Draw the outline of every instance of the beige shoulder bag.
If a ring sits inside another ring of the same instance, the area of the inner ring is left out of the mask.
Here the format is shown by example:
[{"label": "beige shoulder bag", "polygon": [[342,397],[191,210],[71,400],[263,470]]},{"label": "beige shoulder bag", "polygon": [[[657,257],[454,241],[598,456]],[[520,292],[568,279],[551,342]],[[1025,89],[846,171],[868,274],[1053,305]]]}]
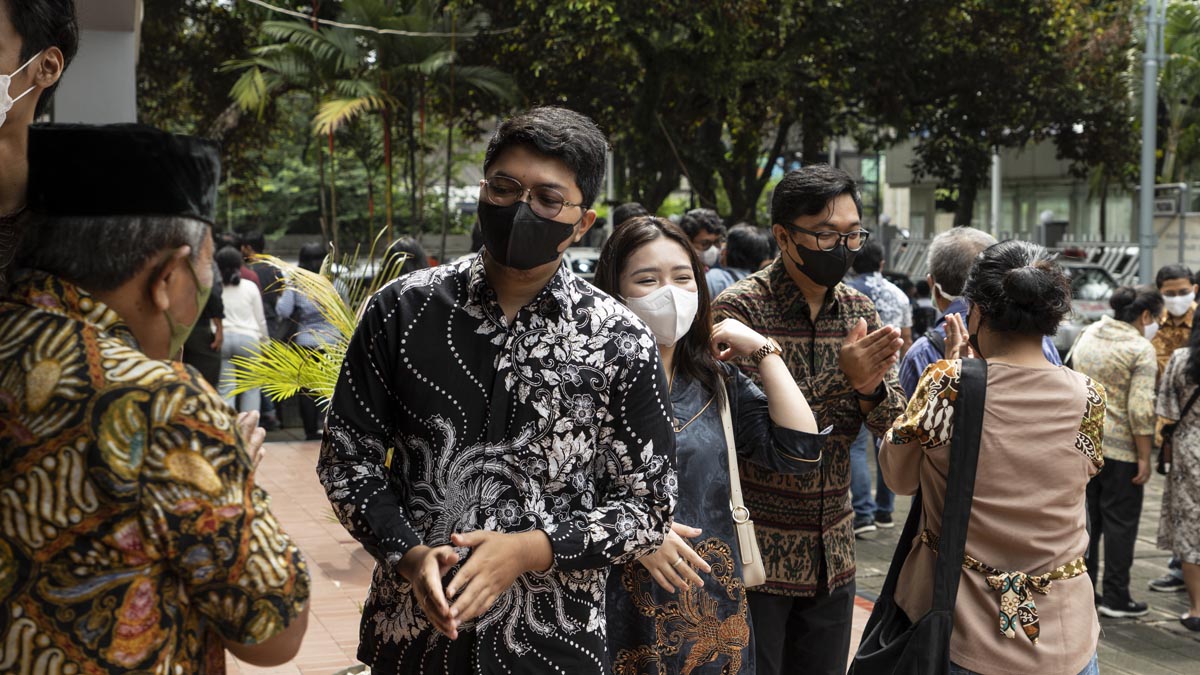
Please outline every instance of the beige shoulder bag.
[{"label": "beige shoulder bag", "polygon": [[766,580],[766,573],[749,510],[744,505],[739,473],[735,438],[727,390],[719,394],[721,401],[721,414],[726,440],[730,479],[731,509],[737,535],[739,554],[741,558],[743,582],[746,588],[762,585]]}]

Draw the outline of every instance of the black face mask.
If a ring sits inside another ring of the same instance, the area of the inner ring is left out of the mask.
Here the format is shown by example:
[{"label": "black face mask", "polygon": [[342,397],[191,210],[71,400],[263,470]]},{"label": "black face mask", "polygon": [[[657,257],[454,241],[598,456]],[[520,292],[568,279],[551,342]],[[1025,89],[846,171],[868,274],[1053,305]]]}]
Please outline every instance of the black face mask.
[{"label": "black face mask", "polygon": [[551,262],[559,256],[558,246],[573,233],[574,225],[555,221],[536,215],[526,201],[503,207],[496,206],[481,199],[478,206],[478,214],[485,247],[492,258],[501,265],[520,270],[528,270]]},{"label": "black face mask", "polygon": [[800,261],[795,258],[789,250],[788,256],[799,270],[815,283],[826,288],[831,288],[841,281],[850,267],[857,253],[849,251],[845,244],[840,244],[830,251],[810,250],[791,241],[800,257]]}]

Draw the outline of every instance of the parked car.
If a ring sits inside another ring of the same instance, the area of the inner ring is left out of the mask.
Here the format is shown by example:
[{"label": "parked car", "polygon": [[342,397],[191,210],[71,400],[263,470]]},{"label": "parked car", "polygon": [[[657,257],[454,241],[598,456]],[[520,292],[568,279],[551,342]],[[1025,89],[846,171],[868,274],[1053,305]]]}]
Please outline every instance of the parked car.
[{"label": "parked car", "polygon": [[1054,344],[1064,358],[1078,336],[1088,325],[1111,313],[1109,302],[1112,293],[1119,285],[1113,277],[1105,268],[1095,264],[1059,259],[1059,264],[1070,280],[1072,293],[1072,310],[1064,319],[1054,339]]},{"label": "parked car", "polygon": [[572,246],[565,250],[564,261],[570,265],[570,269],[579,277],[590,282],[594,279],[600,255],[600,249],[592,247],[582,247]]}]

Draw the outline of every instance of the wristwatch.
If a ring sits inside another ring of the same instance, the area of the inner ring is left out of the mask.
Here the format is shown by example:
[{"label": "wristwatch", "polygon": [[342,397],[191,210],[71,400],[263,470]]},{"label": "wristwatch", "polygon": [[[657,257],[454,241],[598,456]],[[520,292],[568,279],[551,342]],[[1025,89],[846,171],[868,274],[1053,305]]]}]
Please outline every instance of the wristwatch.
[{"label": "wristwatch", "polygon": [[767,338],[766,343],[756,351],[751,354],[751,359],[755,365],[759,364],[765,357],[771,354],[776,354],[782,356],[782,348],[774,338]]},{"label": "wristwatch", "polygon": [[886,398],[887,394],[886,385],[881,382],[878,386],[875,391],[870,394],[863,394],[856,390],[855,393],[859,400],[867,402],[881,402]]}]

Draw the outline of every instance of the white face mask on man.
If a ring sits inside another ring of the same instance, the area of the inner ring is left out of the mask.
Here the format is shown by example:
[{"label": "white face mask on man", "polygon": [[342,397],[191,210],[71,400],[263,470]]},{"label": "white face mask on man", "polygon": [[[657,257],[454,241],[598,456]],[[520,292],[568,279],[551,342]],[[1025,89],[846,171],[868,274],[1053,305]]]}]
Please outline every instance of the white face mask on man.
[{"label": "white face mask on man", "polygon": [[1183,296],[1172,296],[1164,297],[1164,304],[1169,314],[1176,317],[1184,316],[1190,309],[1195,299],[1195,293],[1191,292]]},{"label": "white face mask on man", "polygon": [[688,333],[698,311],[698,292],[687,290],[672,284],[668,284],[647,295],[636,298],[626,298],[626,305],[647,324],[655,336],[657,343],[666,346],[673,346]]},{"label": "white face mask on man", "polygon": [[707,267],[711,268],[716,266],[720,259],[720,246],[714,245],[704,250],[700,255],[702,263]]},{"label": "white face mask on man", "polygon": [[42,51],[32,57],[15,71],[8,75],[0,75],[0,128],[5,123],[8,111],[12,109],[16,102],[34,90],[36,88],[33,84],[27,89],[15,98],[10,97],[9,88],[11,84],[11,79],[20,73],[31,64],[40,56]]}]

